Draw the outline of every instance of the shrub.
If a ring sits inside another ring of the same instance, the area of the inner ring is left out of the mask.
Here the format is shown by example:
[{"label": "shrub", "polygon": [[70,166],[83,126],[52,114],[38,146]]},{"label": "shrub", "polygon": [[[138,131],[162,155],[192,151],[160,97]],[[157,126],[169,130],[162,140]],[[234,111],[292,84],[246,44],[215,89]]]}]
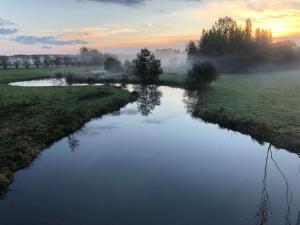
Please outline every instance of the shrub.
[{"label": "shrub", "polygon": [[203,62],[205,63],[195,64],[190,71],[188,71],[186,82],[188,88],[195,89],[202,89],[207,87],[211,82],[216,80],[218,76],[218,75],[217,71],[214,65],[208,62]]}]

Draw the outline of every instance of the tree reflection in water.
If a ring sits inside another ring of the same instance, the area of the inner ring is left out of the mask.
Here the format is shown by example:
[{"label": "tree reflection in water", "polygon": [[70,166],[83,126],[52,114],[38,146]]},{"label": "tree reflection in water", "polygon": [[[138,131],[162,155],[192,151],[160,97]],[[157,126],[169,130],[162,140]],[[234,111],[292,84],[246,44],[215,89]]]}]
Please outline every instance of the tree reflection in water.
[{"label": "tree reflection in water", "polygon": [[[271,211],[271,203],[269,197],[268,191],[266,186],[268,170],[269,162],[271,158],[271,160],[275,166],[280,175],[283,179],[286,187],[286,202],[285,225],[291,225],[290,216],[291,207],[292,203],[292,193],[290,189],[288,181],[286,177],[276,161],[273,156],[272,147],[272,141],[268,148],[265,162],[264,173],[262,184],[262,189],[260,201],[258,206],[258,210],[256,213],[256,225],[264,225],[268,224],[269,215]],[[194,110],[198,103],[200,97],[203,92],[201,91],[186,90],[184,96],[183,100],[186,106],[187,112],[193,115]],[[299,213],[296,225],[300,225],[300,211]]]},{"label": "tree reflection in water", "polygon": [[133,89],[138,93],[139,97],[137,103],[137,108],[140,113],[144,116],[146,117],[150,115],[151,113],[155,108],[155,107],[160,105],[161,103],[162,92],[160,91],[159,90],[157,85],[138,85]]},{"label": "tree reflection in water", "polygon": [[80,143],[78,139],[77,139],[75,135],[70,135],[68,138],[68,143],[71,151],[74,152],[75,152],[76,149],[80,147]]},{"label": "tree reflection in water", "polygon": [[269,214],[270,208],[271,210],[269,196],[266,186],[267,174],[268,163],[269,159],[269,154],[271,150],[271,144],[270,147],[268,149],[265,163],[264,172],[263,182],[262,183],[263,185],[260,202],[258,208],[258,210],[256,214],[257,222],[256,224],[259,225],[263,225],[267,224]]},{"label": "tree reflection in water", "polygon": [[[263,185],[260,202],[258,208],[256,215],[257,220],[256,224],[259,225],[266,225],[268,222],[269,214],[271,209],[271,205],[268,192],[266,186],[268,167],[269,160],[271,157],[271,159],[279,173],[283,179],[286,187],[286,204],[285,225],[291,225],[290,218],[290,211],[292,203],[292,193],[289,187],[289,184],[287,179],[283,172],[280,168],[278,164],[275,160],[273,156],[272,149],[272,144],[270,144],[268,148],[265,164],[263,181]],[[300,223],[299,219],[300,219],[298,214],[298,220],[296,224],[297,225]]]},{"label": "tree reflection in water", "polygon": [[186,90],[184,94],[183,102],[185,103],[185,108],[186,106],[187,111],[189,114],[193,114],[193,113],[198,102],[199,97],[201,93],[198,91],[190,90]]},{"label": "tree reflection in water", "polygon": [[300,212],[298,212],[298,216],[296,225],[300,225]]}]

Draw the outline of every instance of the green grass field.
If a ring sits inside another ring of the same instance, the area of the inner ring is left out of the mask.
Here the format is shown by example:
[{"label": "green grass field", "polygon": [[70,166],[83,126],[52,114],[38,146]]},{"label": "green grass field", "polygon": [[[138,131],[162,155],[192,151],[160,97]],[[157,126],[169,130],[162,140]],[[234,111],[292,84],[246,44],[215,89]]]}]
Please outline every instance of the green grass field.
[{"label": "green grass field", "polygon": [[29,165],[38,154],[49,145],[57,140],[66,136],[77,130],[89,120],[94,117],[117,110],[131,101],[136,99],[131,93],[117,88],[105,86],[101,87],[97,86],[65,87],[16,87],[5,84],[11,81],[40,78],[52,76],[57,72],[73,72],[84,74],[88,68],[42,69],[14,69],[0,70],[0,176],[0,190],[5,188],[12,180],[14,172]]},{"label": "green grass field", "polygon": [[265,73],[257,74],[225,75],[220,76],[218,80],[214,83],[210,89],[199,101],[194,114],[201,117],[209,117],[213,120],[211,115],[215,115],[217,123],[225,117],[234,122],[246,122],[252,121],[258,124],[264,124],[269,130],[283,134],[273,141],[280,147],[288,148],[294,151],[300,151],[300,136],[298,132],[300,131],[300,71],[290,71],[288,72]]}]

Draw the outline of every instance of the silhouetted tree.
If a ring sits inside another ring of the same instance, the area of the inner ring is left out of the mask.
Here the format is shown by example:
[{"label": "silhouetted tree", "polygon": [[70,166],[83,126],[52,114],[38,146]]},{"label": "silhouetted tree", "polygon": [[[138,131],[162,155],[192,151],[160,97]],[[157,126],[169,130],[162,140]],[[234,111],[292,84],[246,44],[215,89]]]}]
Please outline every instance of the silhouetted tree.
[{"label": "silhouetted tree", "polygon": [[161,65],[161,61],[155,58],[154,54],[149,50],[147,48],[143,48],[137,55],[137,58],[133,60],[134,68],[134,74],[138,77],[145,82],[150,82],[158,80],[159,76],[163,71]]},{"label": "silhouetted tree", "polygon": [[23,63],[22,63],[25,68],[28,69],[29,69],[30,65],[30,61],[28,57],[27,57],[23,59]]},{"label": "silhouetted tree", "polygon": [[196,43],[194,41],[190,41],[186,46],[186,51],[188,55],[188,59],[191,60],[192,60],[199,55],[199,53]]},{"label": "silhouetted tree", "polygon": [[255,32],[255,41],[258,46],[267,46],[271,45],[273,40],[272,35],[272,31],[270,30],[268,30],[257,28]]},{"label": "silhouetted tree", "polygon": [[8,57],[6,56],[0,56],[0,65],[5,69],[7,69],[8,65]]},{"label": "silhouetted tree", "polygon": [[14,64],[15,68],[18,69],[20,65],[20,61],[15,61]]},{"label": "silhouetted tree", "polygon": [[83,47],[81,48],[80,49],[80,53],[83,66],[84,65],[88,64],[87,63],[86,61],[88,61],[86,59],[89,52],[88,48],[87,47]]},{"label": "silhouetted tree", "polygon": [[104,66],[105,70],[110,71],[116,72],[121,71],[122,67],[122,65],[121,61],[116,58],[112,57],[109,57],[105,59]]},{"label": "silhouetted tree", "polygon": [[42,63],[41,61],[41,57],[37,55],[35,55],[31,58],[33,58],[33,62],[37,69],[38,68],[39,68]]},{"label": "silhouetted tree", "polygon": [[50,67],[50,57],[47,55],[44,56],[44,62],[43,60],[44,67]]},{"label": "silhouetted tree", "polygon": [[125,73],[128,75],[133,74],[134,72],[134,66],[133,62],[129,60],[125,60],[123,64],[123,68]]},{"label": "silhouetted tree", "polygon": [[220,19],[209,29],[203,31],[197,46],[195,41],[191,41],[187,44],[186,49],[188,56],[188,60],[193,63],[199,63],[204,59],[208,61],[212,61],[221,72],[229,72],[254,71],[258,68],[268,64],[268,68],[272,65],[279,66],[284,63],[298,65],[300,61],[300,48],[289,45],[287,49],[281,48],[283,53],[279,52],[278,43],[273,43],[272,32],[271,30],[257,28],[253,33],[253,26],[250,19],[246,20],[244,28],[238,25],[236,21],[228,16]]},{"label": "silhouetted tree", "polygon": [[64,60],[59,56],[55,56],[54,60],[54,64],[58,67],[62,64],[62,60]]}]

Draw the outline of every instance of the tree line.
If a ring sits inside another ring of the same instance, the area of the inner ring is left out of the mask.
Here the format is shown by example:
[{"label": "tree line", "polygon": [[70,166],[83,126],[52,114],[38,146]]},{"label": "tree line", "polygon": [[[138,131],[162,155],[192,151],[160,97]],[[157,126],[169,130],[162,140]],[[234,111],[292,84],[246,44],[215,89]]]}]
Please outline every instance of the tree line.
[{"label": "tree line", "polygon": [[290,41],[280,42],[274,42],[272,32],[271,30],[258,28],[254,31],[252,23],[250,19],[246,20],[244,27],[239,26],[235,20],[229,17],[220,18],[210,29],[204,29],[200,38],[198,41],[191,41],[187,44],[186,49],[189,61],[193,64],[202,61],[209,61],[216,65],[219,71],[224,72],[236,72],[255,71],[260,68],[265,67],[271,68],[272,66],[297,65],[300,61],[300,48],[294,43]]},{"label": "tree line", "polygon": [[122,71],[122,64],[120,60],[115,56],[109,53],[102,53],[96,49],[92,49],[85,47],[81,47],[79,55],[31,55],[15,56],[9,57],[4,55],[0,56],[0,65],[3,69],[7,69],[9,67],[21,68],[37,67],[35,68],[44,67],[50,67],[57,66],[55,67],[64,66],[96,66],[103,67],[107,70],[114,71]]}]

